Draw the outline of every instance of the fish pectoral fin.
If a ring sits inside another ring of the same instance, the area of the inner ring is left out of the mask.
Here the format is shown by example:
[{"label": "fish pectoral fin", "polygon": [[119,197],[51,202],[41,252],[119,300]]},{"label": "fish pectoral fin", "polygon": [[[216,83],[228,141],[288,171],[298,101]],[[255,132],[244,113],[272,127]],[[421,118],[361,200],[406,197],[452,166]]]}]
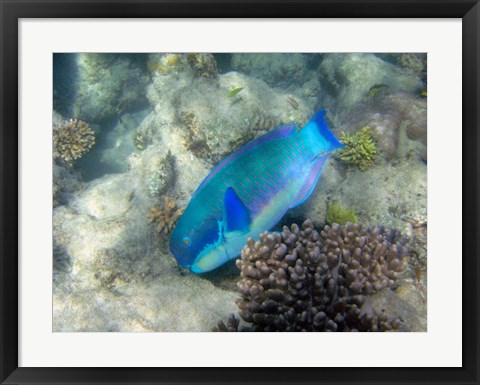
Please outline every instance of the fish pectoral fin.
[{"label": "fish pectoral fin", "polygon": [[247,208],[238,196],[232,187],[228,187],[225,194],[224,199],[224,217],[225,231],[231,232],[234,231],[241,231],[243,232],[248,230],[251,224],[250,215]]},{"label": "fish pectoral fin", "polygon": [[321,174],[323,168],[331,154],[317,156],[310,165],[310,167],[307,171],[304,181],[300,189],[291,204],[289,208],[293,208],[305,202],[312,193],[316,185]]}]

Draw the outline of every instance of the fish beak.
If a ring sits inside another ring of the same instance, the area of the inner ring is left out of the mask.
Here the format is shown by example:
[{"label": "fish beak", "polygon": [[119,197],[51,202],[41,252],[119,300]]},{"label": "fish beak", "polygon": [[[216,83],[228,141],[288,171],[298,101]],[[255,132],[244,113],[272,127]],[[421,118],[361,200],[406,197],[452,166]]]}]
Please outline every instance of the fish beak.
[{"label": "fish beak", "polygon": [[191,266],[191,271],[197,274],[200,274],[205,272],[199,268],[197,264],[195,264]]},{"label": "fish beak", "polygon": [[190,268],[193,272],[197,274],[201,274],[212,270],[225,263],[230,259],[228,253],[223,245],[220,245],[199,258],[196,259]]}]

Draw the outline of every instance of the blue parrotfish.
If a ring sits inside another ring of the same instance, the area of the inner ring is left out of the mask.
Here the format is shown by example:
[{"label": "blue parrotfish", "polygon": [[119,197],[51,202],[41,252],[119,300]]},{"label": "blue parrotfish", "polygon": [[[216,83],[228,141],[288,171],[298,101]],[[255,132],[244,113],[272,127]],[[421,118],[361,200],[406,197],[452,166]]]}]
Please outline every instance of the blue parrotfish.
[{"label": "blue parrotfish", "polygon": [[189,268],[195,273],[202,273],[210,271],[239,256],[248,238],[258,239],[259,234],[274,227],[288,210],[305,202],[311,194],[327,161],[333,152],[343,146],[329,129],[325,119],[325,111],[321,109],[301,130],[293,123],[280,126],[248,143],[227,157],[213,169],[197,188],[183,214],[179,219],[169,241],[170,250],[181,267]]}]

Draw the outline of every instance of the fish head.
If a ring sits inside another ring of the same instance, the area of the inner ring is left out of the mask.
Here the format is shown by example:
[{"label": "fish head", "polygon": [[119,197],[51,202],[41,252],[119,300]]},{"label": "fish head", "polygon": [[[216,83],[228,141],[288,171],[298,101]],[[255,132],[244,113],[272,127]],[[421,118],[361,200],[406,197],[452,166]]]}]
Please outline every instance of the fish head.
[{"label": "fish head", "polygon": [[212,270],[226,262],[229,259],[223,243],[223,223],[212,216],[207,216],[203,218],[196,218],[194,215],[190,216],[187,209],[177,223],[175,228],[170,238],[169,245],[170,250],[176,259],[180,266],[191,269],[194,273],[203,273]]}]

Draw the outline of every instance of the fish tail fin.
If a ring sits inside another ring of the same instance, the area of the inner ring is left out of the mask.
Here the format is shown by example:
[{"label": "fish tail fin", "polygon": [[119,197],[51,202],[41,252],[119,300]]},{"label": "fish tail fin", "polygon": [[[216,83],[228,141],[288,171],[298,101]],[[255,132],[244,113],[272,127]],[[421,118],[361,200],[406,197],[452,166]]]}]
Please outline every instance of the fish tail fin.
[{"label": "fish tail fin", "polygon": [[314,115],[310,121],[300,130],[300,136],[304,138],[308,143],[312,145],[316,154],[321,154],[327,152],[332,152],[345,146],[335,137],[335,136],[330,130],[326,121],[326,111],[322,109]]}]

